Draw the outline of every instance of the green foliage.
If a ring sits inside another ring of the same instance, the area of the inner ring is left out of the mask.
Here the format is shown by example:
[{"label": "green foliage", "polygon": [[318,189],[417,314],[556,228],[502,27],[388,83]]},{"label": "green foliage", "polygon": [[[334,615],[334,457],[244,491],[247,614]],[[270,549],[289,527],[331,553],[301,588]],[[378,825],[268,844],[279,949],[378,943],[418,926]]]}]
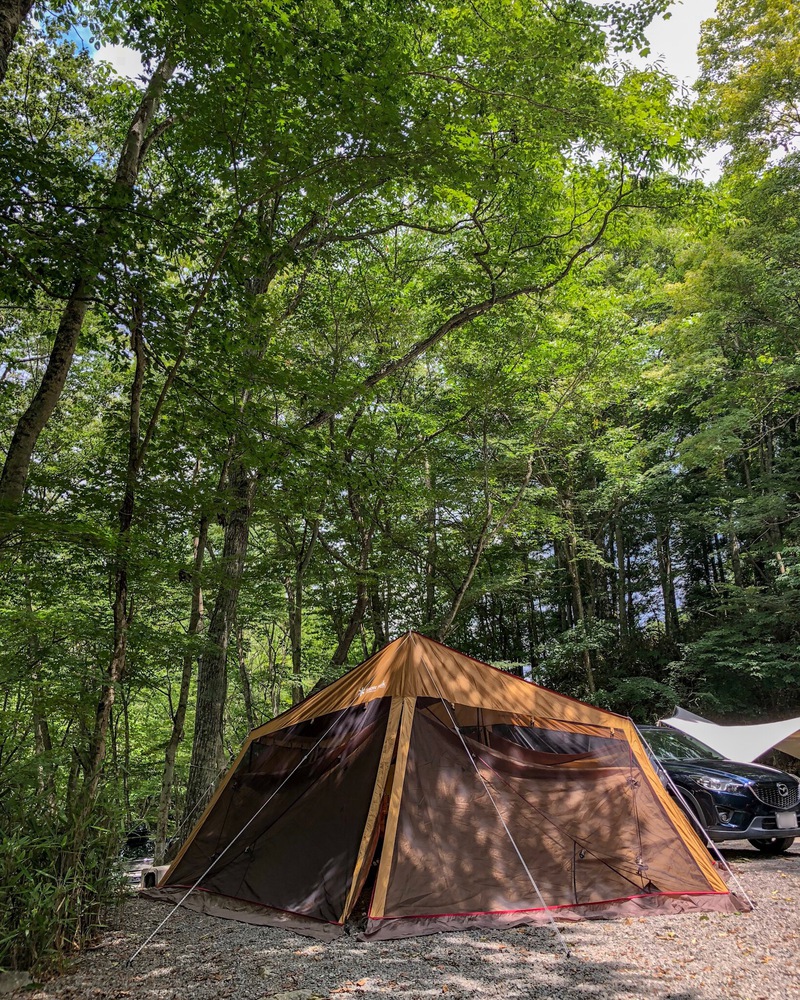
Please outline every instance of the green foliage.
[{"label": "green foliage", "polygon": [[0,968],[29,969],[38,975],[63,970],[65,959],[96,939],[112,921],[125,892],[117,839],[107,825],[112,818],[99,810],[79,858],[71,854],[72,834],[65,819],[47,808],[45,802],[53,790],[49,788],[48,761],[39,760],[38,767],[39,795],[33,794],[22,773],[3,784],[7,792],[0,809]]},{"label": "green foliage", "polygon": [[719,0],[715,18],[705,22],[699,52],[703,72],[700,81],[701,92],[708,98],[717,126],[714,136],[732,144],[736,161],[762,166],[773,151],[790,149],[800,134],[797,101],[800,90],[800,6],[792,0]]},{"label": "green foliage", "polygon": [[[38,439],[21,512],[0,523],[0,780],[6,789],[0,850],[0,964],[50,966],[94,935],[114,898],[116,842],[129,823],[158,820],[164,758],[175,749],[174,781],[160,818],[183,835],[195,814],[182,815],[198,689],[197,665],[224,651],[218,698],[223,704],[220,769],[247,732],[411,627],[548,685],[649,722],[681,699],[711,711],[780,712],[798,703],[798,465],[798,165],[794,153],[766,162],[787,136],[769,116],[793,87],[794,13],[785,17],[771,62],[774,4],[725,5],[705,30],[702,111],[676,95],[664,73],[625,65],[624,52],[645,51],[644,27],[667,1],[431,4],[206,0],[195,4],[73,4],[20,38],[0,98],[0,241],[3,338],[0,375],[0,440],[5,447],[43,377],[63,306],[81,273],[95,269],[90,308],[59,404]],[[132,193],[115,200],[112,178],[142,90],[68,41],[72,15],[87,23],[93,42],[131,45],[151,72],[168,51],[180,67],[167,84]],[[680,178],[710,122],[735,145],[727,176],[713,187]],[[244,536],[231,551],[243,498],[235,483],[248,485]]]}]

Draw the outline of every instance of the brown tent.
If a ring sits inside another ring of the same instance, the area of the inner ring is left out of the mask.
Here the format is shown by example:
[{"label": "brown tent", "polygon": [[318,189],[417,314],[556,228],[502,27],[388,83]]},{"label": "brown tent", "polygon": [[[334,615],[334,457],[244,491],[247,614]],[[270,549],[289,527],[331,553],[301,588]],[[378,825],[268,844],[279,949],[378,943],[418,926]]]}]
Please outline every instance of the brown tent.
[{"label": "brown tent", "polygon": [[185,904],[211,913],[256,923],[283,926],[323,939],[337,934],[352,915],[366,913],[365,937],[383,939],[473,927],[507,927],[557,918],[596,917],[740,909],[686,818],[662,787],[631,721],[504,673],[411,631],[393,642],[328,687],[251,733],[239,756],[157,889],[149,895],[177,902],[196,884]]}]

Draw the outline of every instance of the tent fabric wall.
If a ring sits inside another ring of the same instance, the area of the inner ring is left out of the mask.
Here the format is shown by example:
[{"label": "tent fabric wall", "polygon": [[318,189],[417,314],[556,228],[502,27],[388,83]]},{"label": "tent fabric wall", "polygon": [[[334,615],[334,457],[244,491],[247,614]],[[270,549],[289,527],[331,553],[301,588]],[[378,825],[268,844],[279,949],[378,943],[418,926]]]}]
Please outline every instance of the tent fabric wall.
[{"label": "tent fabric wall", "polygon": [[[374,875],[367,911],[366,937],[389,938],[469,926],[508,926],[541,921],[553,913],[564,919],[638,913],[740,909],[681,810],[664,790],[631,721],[513,677],[412,632],[392,643],[332,685],[251,734],[240,755],[152,897],[174,902],[200,880],[188,903],[207,912],[289,928],[323,939],[339,933]],[[545,901],[544,907],[516,851],[522,854]]]},{"label": "tent fabric wall", "polygon": [[469,740],[469,750],[479,769],[474,768],[458,736],[424,711],[417,710],[414,718],[397,835],[391,856],[384,855],[381,862],[388,891],[384,906],[371,905],[366,936],[387,937],[386,929],[423,933],[437,927],[432,917],[462,918],[470,926],[493,926],[498,915],[506,925],[516,915],[521,922],[530,922],[543,907],[513,845],[497,822],[498,808],[524,858],[535,859],[535,881],[548,906],[560,910],[593,908],[605,902],[668,894],[672,901],[709,892],[708,871],[679,837],[624,742],[608,739],[598,751],[548,763],[521,759]]}]

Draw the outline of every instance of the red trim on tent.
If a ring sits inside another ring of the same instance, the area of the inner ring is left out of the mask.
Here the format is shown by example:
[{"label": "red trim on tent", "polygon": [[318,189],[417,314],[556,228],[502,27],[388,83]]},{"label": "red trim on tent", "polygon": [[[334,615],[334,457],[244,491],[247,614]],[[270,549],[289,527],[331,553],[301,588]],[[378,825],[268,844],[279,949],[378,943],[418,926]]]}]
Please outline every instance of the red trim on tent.
[{"label": "red trim on tent", "polygon": [[574,909],[579,907],[598,906],[640,899],[652,899],[660,897],[674,897],[679,898],[701,896],[730,896],[731,892],[714,892],[710,891],[690,892],[678,892],[669,892],[646,893],[611,899],[596,900],[573,904],[560,904],[551,906],[508,910],[474,911],[447,913],[437,913],[379,917],[368,913],[369,920],[393,920],[402,919],[407,920],[430,919],[453,917],[492,916],[509,915],[513,914],[543,912],[550,910]]}]

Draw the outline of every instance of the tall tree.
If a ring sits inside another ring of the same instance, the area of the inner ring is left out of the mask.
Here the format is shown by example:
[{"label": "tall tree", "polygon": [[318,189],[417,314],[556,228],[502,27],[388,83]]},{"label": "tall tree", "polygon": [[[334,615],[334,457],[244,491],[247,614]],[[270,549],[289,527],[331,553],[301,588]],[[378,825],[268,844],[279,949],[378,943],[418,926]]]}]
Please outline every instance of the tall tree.
[{"label": "tall tree", "polygon": [[33,0],[0,0],[0,84],[4,80],[7,72],[8,60],[17,34],[22,24],[29,14],[33,6]]},{"label": "tall tree", "polygon": [[60,319],[44,374],[30,403],[18,421],[8,448],[0,480],[0,508],[15,511],[23,497],[31,460],[36,443],[61,396],[90,304],[97,291],[96,284],[109,252],[119,238],[121,228],[128,223],[127,215],[133,200],[134,189],[147,153],[160,132],[154,121],[167,84],[176,69],[175,56],[169,51],[161,57],[149,81],[123,141],[113,181],[99,213],[99,221],[86,248],[86,255],[76,263],[72,285]]}]

